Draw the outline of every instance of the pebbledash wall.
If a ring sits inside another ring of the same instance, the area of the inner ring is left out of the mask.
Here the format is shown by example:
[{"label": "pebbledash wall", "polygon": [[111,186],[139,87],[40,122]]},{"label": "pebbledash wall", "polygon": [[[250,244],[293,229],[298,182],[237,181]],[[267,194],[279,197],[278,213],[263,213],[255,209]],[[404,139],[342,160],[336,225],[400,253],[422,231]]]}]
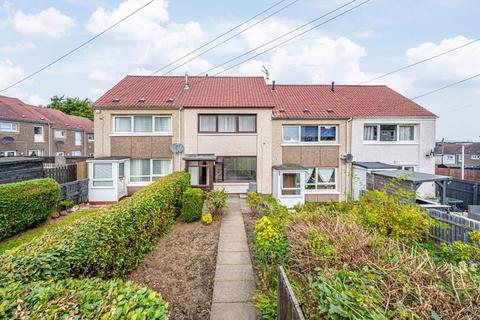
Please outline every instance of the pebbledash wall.
[{"label": "pebbledash wall", "polygon": [[[284,119],[274,119],[272,122],[272,165],[297,165],[305,167],[333,167],[337,169],[337,190],[318,193],[305,193],[305,201],[317,201],[321,202],[332,201],[340,201],[344,200],[350,189],[350,166],[346,164],[342,157],[348,153],[350,143],[348,134],[350,124],[348,120],[344,119],[330,119],[320,120],[310,119],[306,120]],[[285,125],[316,125],[337,126],[338,130],[337,135],[337,141],[334,143],[304,143],[288,144],[283,142],[282,127]]]},{"label": "pebbledash wall", "polygon": [[[248,156],[256,157],[257,169],[257,191],[261,193],[270,194],[272,186],[272,133],[271,108],[185,108],[182,112],[182,122],[184,126],[181,142],[185,145],[184,155],[195,154],[212,154],[216,156],[233,156],[237,157]],[[198,114],[237,114],[256,115],[256,133],[198,133]],[[247,193],[249,182],[217,182],[213,184],[215,188],[224,188],[227,192],[234,193]],[[182,169],[184,169],[185,162],[182,160]]]},{"label": "pebbledash wall", "polygon": [[[403,166],[414,167],[416,171],[432,174],[435,174],[435,158],[432,153],[435,147],[435,123],[436,119],[433,117],[414,118],[416,117],[388,118],[383,117],[379,118],[354,118],[352,121],[352,146],[351,150],[355,161],[366,162],[374,162],[376,161],[398,166]],[[364,126],[369,124],[402,124],[415,125],[415,141],[409,142],[397,141],[393,142],[375,141],[364,141]],[[418,191],[421,196],[427,197],[434,196],[435,190],[433,183],[426,183],[420,187]]]}]

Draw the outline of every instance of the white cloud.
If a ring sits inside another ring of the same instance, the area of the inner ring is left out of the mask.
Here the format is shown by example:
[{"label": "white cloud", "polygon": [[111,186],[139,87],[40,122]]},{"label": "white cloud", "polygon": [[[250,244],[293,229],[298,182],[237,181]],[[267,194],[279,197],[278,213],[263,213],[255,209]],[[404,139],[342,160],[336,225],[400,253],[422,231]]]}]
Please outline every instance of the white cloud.
[{"label": "white cloud", "polygon": [[366,31],[362,31],[354,32],[353,35],[354,37],[359,38],[372,38],[376,36],[375,32],[372,30],[364,30]]},{"label": "white cloud", "polygon": [[21,67],[17,66],[15,66],[11,60],[7,60],[0,62],[0,88],[2,89],[7,86],[12,84],[14,82],[19,80],[24,74],[24,73]]},{"label": "white cloud", "polygon": [[19,10],[15,12],[12,20],[13,28],[21,34],[28,36],[41,36],[53,38],[60,38],[66,36],[68,33],[68,29],[73,28],[76,24],[75,20],[52,7],[35,14],[26,14]]},{"label": "white cloud", "polygon": [[26,101],[28,104],[40,106],[45,106],[47,105],[49,101],[43,98],[38,94],[31,94],[33,95],[29,95],[26,99]]},{"label": "white cloud", "polygon": [[0,45],[0,52],[9,53],[14,53],[25,52],[33,50],[36,48],[36,45],[32,43],[11,43],[13,44]]},{"label": "white cloud", "polygon": [[107,82],[110,82],[112,79],[112,77],[108,72],[101,70],[96,69],[96,70],[91,71],[88,76],[89,76],[90,79],[95,80]]}]

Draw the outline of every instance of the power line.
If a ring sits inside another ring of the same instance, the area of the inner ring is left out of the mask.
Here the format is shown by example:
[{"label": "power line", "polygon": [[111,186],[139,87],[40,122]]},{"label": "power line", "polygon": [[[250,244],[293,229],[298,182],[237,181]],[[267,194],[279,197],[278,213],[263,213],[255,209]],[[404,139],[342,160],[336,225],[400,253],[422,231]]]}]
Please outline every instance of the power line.
[{"label": "power line", "polygon": [[475,75],[450,84],[444,86],[434,90],[429,91],[420,95],[411,98],[411,100],[415,100],[443,90],[457,85],[468,81],[480,76],[480,73],[479,73]]},{"label": "power line", "polygon": [[238,59],[251,53],[270,44],[275,42],[280,39],[301,29],[327,16],[353,3],[357,1],[358,0],[353,0],[343,5],[338,7],[331,11],[304,24],[296,28],[295,28],[288,32],[269,41],[240,55],[230,59],[226,61],[199,74],[205,74]]},{"label": "power line", "polygon": [[93,41],[112,29],[124,21],[128,19],[142,10],[154,2],[156,0],[151,0],[126,16],[113,24],[101,32],[92,37],[86,41],[77,46],[58,58],[49,63],[43,67],[30,74],[7,87],[1,90],[0,89],[0,93],[5,91],[29,79],[50,67],[80,49]]},{"label": "power line", "polygon": [[[299,37],[325,24],[340,17],[357,8],[371,1],[372,0],[366,0],[341,13],[336,15],[331,18],[308,29],[290,38],[285,40],[274,46],[258,53],[253,56],[248,58],[225,69],[213,75],[216,76],[222,73],[238,66],[244,63],[265,53],[281,46],[286,43]],[[333,11],[326,15],[338,10],[341,6]],[[212,68],[214,69],[219,68],[218,67]],[[244,56],[244,54],[238,57]],[[232,59],[234,60],[239,57]],[[224,65],[225,63],[221,65],[220,66]],[[263,47],[264,45],[260,46]],[[346,5],[342,6],[343,7]]]},{"label": "power line", "polygon": [[[230,29],[204,44],[181,57],[154,71],[151,75],[158,73],[163,70],[170,66],[171,66],[187,57],[196,52],[200,50],[219,39],[237,29],[250,22],[256,18],[269,11],[275,7],[286,1],[287,0],[283,0],[278,2],[243,22]],[[185,64],[181,64],[183,65],[177,67],[177,68],[182,66]],[[286,8],[286,7],[280,10],[280,11]],[[292,2],[289,6],[293,4]],[[271,16],[270,14],[267,18]],[[168,71],[167,73],[172,72]],[[296,2],[300,0],[294,1]],[[241,31],[243,32],[247,30]],[[220,43],[223,44],[224,42]]]},{"label": "power line", "polygon": [[430,57],[411,64],[402,67],[374,78],[358,83],[358,85],[360,85],[377,80],[398,72],[420,64],[434,59],[452,52],[477,42],[480,41],[480,38],[474,40],[459,46],[440,53],[436,55]]}]

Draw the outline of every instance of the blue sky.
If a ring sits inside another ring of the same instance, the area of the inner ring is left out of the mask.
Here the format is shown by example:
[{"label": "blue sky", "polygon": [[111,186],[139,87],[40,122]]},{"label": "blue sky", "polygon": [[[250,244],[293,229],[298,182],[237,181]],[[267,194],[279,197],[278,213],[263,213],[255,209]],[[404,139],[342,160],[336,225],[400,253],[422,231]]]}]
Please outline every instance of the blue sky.
[{"label": "blue sky", "polygon": [[[281,47],[224,73],[228,75],[263,75],[260,71],[263,64],[269,69],[272,79],[284,83],[327,83],[332,82],[354,84],[457,46],[478,38],[480,6],[476,0],[401,0],[372,0],[359,8]],[[156,0],[154,4],[66,59],[28,81],[1,94],[15,96],[33,104],[45,104],[55,93],[94,100],[126,74],[148,74],[279,1]],[[100,1],[94,0],[35,1],[27,0],[0,1],[0,89],[5,87],[49,62],[142,5],[149,0]],[[292,29],[348,1],[332,0],[328,1],[300,0],[292,6],[216,49],[178,69],[172,74],[195,74],[204,71]],[[378,81],[409,97],[415,96],[480,72],[480,41],[448,55]],[[480,140],[480,78],[416,101],[438,115],[437,138]],[[281,6],[293,1],[287,0]]]}]

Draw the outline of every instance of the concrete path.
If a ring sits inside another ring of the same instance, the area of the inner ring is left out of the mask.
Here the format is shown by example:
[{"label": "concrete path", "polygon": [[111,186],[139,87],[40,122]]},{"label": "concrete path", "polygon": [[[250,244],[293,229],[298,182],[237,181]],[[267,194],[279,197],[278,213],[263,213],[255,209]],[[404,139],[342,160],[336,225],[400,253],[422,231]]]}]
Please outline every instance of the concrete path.
[{"label": "concrete path", "polygon": [[213,297],[210,320],[252,320],[256,319],[256,312],[252,301],[255,290],[254,278],[252,264],[250,258],[243,218],[240,208],[240,201],[239,197],[230,197],[227,203],[228,207],[228,212],[222,219],[220,231]]}]

